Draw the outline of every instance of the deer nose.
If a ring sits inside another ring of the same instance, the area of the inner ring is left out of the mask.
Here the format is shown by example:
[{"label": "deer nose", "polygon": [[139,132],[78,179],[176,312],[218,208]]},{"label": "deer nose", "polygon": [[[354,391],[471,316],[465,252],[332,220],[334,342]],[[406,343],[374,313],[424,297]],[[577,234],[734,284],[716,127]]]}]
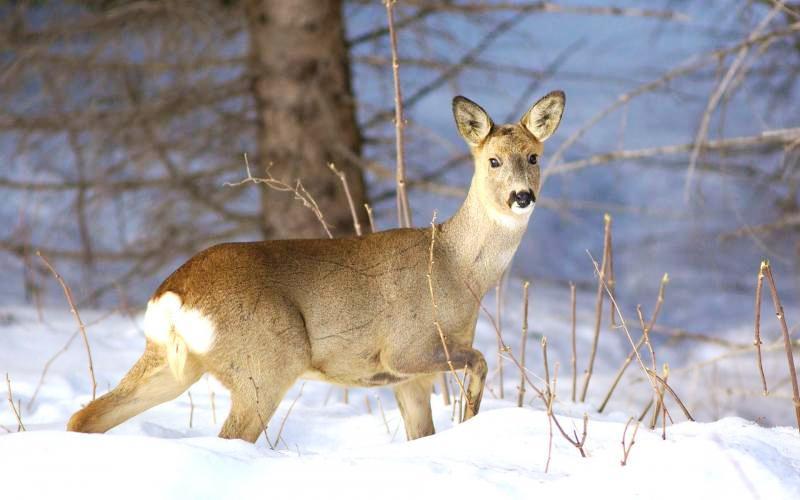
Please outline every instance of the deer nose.
[{"label": "deer nose", "polygon": [[536,201],[535,195],[533,194],[532,190],[527,190],[523,191],[516,191],[512,192],[512,198],[519,207],[524,208]]}]

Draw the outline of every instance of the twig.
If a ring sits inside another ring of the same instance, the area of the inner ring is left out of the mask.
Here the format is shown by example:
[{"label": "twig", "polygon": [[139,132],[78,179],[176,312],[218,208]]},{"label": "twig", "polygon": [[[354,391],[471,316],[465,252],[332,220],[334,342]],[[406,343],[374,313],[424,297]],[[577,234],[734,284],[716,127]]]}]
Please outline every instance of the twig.
[{"label": "twig", "polygon": [[576,288],[574,283],[570,281],[571,309],[571,326],[572,354],[571,360],[572,374],[572,385],[571,398],[574,403],[576,400],[577,378],[577,363],[576,340]]},{"label": "twig", "polygon": [[190,430],[193,426],[193,423],[194,405],[192,396],[190,391],[187,391],[188,396],[190,404],[189,425]]},{"label": "twig", "polygon": [[283,418],[279,427],[277,435],[275,439],[276,444],[281,439],[281,435],[284,428],[286,422],[295,405],[302,395],[305,384],[305,382],[303,382],[300,387],[298,394],[292,402],[286,413]]},{"label": "twig", "polygon": [[217,423],[216,413],[215,398],[215,392],[211,388],[209,377],[207,375],[206,380],[212,413],[212,421],[215,426]]},{"label": "twig", "polygon": [[544,335],[541,340],[541,344],[543,357],[543,367],[545,375],[545,379],[547,382],[545,389],[545,397],[549,400],[555,397],[551,390],[550,384],[549,367],[547,352],[547,339]]},{"label": "twig", "polygon": [[482,303],[479,296],[475,292],[468,283],[465,283],[466,288],[471,294],[478,305],[490,321],[492,325],[496,335],[500,342],[501,346],[501,350],[516,366],[524,375],[524,379],[528,384],[541,399],[546,402],[545,396],[544,392],[537,387],[530,379],[527,375],[529,371],[521,365],[510,349],[505,343],[502,338],[502,334],[495,318]]},{"label": "twig", "polygon": [[759,269],[755,299],[755,304],[754,343],[756,350],[756,357],[757,365],[761,379],[764,396],[768,395],[768,390],[762,361],[760,327],[761,305],[764,271],[765,264],[763,260]]},{"label": "twig", "polygon": [[800,430],[800,391],[798,388],[798,384],[789,331],[786,322],[783,308],[780,300],[772,273],[770,265],[768,261],[762,261],[761,265],[761,269],[767,279],[776,314],[781,327],[789,371],[789,376],[792,385],[793,401],[796,418],[799,432]]},{"label": "twig", "polygon": [[88,366],[92,387],[92,400],[95,400],[97,384],[95,377],[91,351],[87,335],[85,326],[75,305],[71,290],[61,276],[38,249],[35,254],[42,260],[46,267],[50,270],[61,286],[63,290],[69,305],[72,314],[76,320],[87,352]]},{"label": "twig", "polygon": [[[612,234],[609,227],[607,246],[608,246],[608,253],[606,263],[607,282],[612,294],[615,294],[616,282],[613,261],[613,251]],[[610,328],[615,328],[618,326],[616,322],[616,315],[613,306],[613,304],[609,303],[609,324]]]},{"label": "twig", "polygon": [[639,421],[637,420],[634,428],[630,443],[626,445],[626,436],[628,428],[631,422],[635,420],[634,417],[630,417],[626,424],[623,432],[622,441],[623,457],[621,461],[621,466],[626,466],[628,458],[632,447],[635,443],[635,439],[639,426]]},{"label": "twig", "polygon": [[266,441],[271,450],[274,450],[275,448],[269,438],[267,431],[267,424],[263,418],[260,409],[260,404],[258,392],[259,392],[258,386],[252,376],[248,377],[252,384],[254,388],[255,393],[256,413],[258,418],[261,425],[262,431]]},{"label": "twig", "polygon": [[260,405],[258,393],[258,387],[254,380],[251,375],[249,378],[254,388],[256,398],[256,412],[260,422],[263,434],[268,445],[274,451],[274,447],[269,438],[267,431],[267,425],[263,418],[260,411]]},{"label": "twig", "polygon": [[365,209],[367,214],[370,226],[371,233],[375,233],[376,232],[376,228],[373,216],[373,211],[369,204],[365,203],[364,206]]},{"label": "twig", "polygon": [[[552,426],[554,418],[553,409],[553,404],[555,400],[556,388],[556,384],[558,373],[558,364],[555,365],[554,373],[553,384],[551,389],[549,379],[547,383],[548,400],[547,405],[548,427],[548,452],[545,469],[545,473],[549,473],[549,466],[551,461],[553,430]],[[545,359],[546,357],[546,343],[542,343],[545,350]]]},{"label": "twig", "polygon": [[[596,154],[583,159],[573,161],[554,164],[545,170],[549,175],[560,175],[593,166],[606,164],[620,160],[632,160],[664,155],[672,155],[691,151],[696,143],[685,143],[669,145],[617,151]],[[796,141],[800,136],[800,128],[780,129],[768,130],[752,135],[705,141],[702,148],[707,151],[716,150],[745,149],[757,146],[784,145]]]},{"label": "twig", "polygon": [[20,412],[21,410],[21,405],[19,408],[14,404],[12,392],[10,379],[8,373],[6,373],[6,377],[8,397],[8,401],[15,416],[17,420],[18,424],[18,431],[27,431],[22,421]]},{"label": "twig", "polygon": [[[504,366],[502,354],[502,349],[500,337],[498,335],[498,351],[497,356],[499,384],[499,398],[504,400]],[[500,282],[498,282],[495,287],[495,317],[497,321],[497,326],[502,334],[501,305],[501,297],[500,299],[501,289]]]},{"label": "twig", "polygon": [[[677,395],[677,394],[666,381],[653,371],[648,370],[648,373],[668,392],[679,406],[687,419],[687,420],[691,421],[695,421],[682,401]],[[666,414],[669,416],[669,413]]]},{"label": "twig", "polygon": [[396,148],[397,163],[396,168],[398,223],[400,227],[411,227],[411,218],[406,187],[403,134],[404,122],[402,98],[399,76],[399,69],[396,32],[395,33],[393,8],[395,0],[385,0],[387,15],[392,57],[392,70],[394,85]]},{"label": "twig", "polygon": [[605,274],[608,264],[609,249],[611,241],[611,217],[607,212],[604,216],[604,241],[602,263],[601,271],[599,271],[596,299],[595,324],[594,335],[587,368],[585,374],[583,387],[581,393],[580,401],[584,403],[586,396],[590,380],[593,373],[593,367],[596,355],[601,327],[602,318],[603,292],[603,287],[605,283]]},{"label": "twig", "polygon": [[642,422],[649,412],[651,408],[652,408],[654,403],[654,399],[653,398],[649,398],[647,403],[645,407],[640,414],[638,420],[640,422]]},{"label": "twig", "polygon": [[[643,371],[647,375],[654,393],[658,393],[657,382],[661,383],[680,406],[686,417],[689,421],[694,421],[691,415],[683,404],[681,400],[670,386],[654,372],[646,367],[634,343],[626,323],[614,296],[610,292],[604,281],[602,282],[610,299],[614,305],[620,320],[620,325],[634,350],[638,362]],[[600,276],[600,269],[596,261],[588,250],[587,252],[595,268],[596,273]]]},{"label": "twig", "polygon": [[349,188],[345,172],[341,171],[336,168],[334,163],[330,162],[328,165],[332,172],[339,178],[344,190],[352,218],[355,232],[357,236],[362,236],[361,226]]},{"label": "twig", "polygon": [[[599,414],[603,412],[624,373],[645,340],[645,331],[643,330],[642,336],[631,351],[616,374],[615,378],[598,410]],[[656,302],[650,321],[645,328],[648,335],[654,327],[663,303],[665,286],[669,283],[669,278],[666,272],[662,277]]]},{"label": "twig", "polygon": [[447,344],[447,339],[442,329],[438,319],[438,305],[435,299],[432,274],[433,274],[435,240],[436,232],[436,212],[434,211],[431,222],[431,242],[429,252],[429,263],[428,267],[427,278],[430,296],[433,309],[433,322],[439,336],[444,352],[447,364],[451,373],[458,383],[461,394],[466,398],[468,405],[473,408],[473,402],[470,401],[465,389],[464,384],[457,374],[454,366],[452,362]]},{"label": "twig", "polygon": [[517,407],[522,407],[524,402],[525,390],[524,370],[525,366],[525,358],[528,328],[528,302],[529,282],[525,281],[523,285],[523,315],[522,330],[520,352],[520,360],[522,368],[520,375],[520,381],[518,391]]},{"label": "twig", "polygon": [[387,434],[391,435],[391,431],[383,408],[381,400],[379,395],[376,395],[376,397],[380,413],[384,424],[386,429]]},{"label": "twig", "polygon": [[574,439],[567,433],[563,429],[555,415],[556,414],[552,414],[552,419],[562,436],[575,447],[576,447],[582,457],[586,458],[584,447],[587,435],[588,421],[588,414],[584,413],[583,420],[583,430],[581,438],[577,438],[577,432],[574,433]]},{"label": "twig", "polygon": [[365,406],[367,410],[368,414],[372,415],[372,409],[369,398],[369,395],[365,395]]},{"label": "twig", "polygon": [[269,173],[269,169],[265,169],[267,177],[253,177],[251,171],[247,155],[245,152],[244,157],[247,177],[239,182],[228,182],[224,183],[225,186],[232,187],[240,186],[248,182],[256,184],[264,184],[270,188],[280,192],[289,192],[294,194],[295,199],[302,202],[305,207],[312,211],[323,228],[327,236],[332,239],[333,238],[328,225],[321,210],[315,200],[305,188],[299,179],[293,187],[275,178]]},{"label": "twig", "polygon": [[[30,399],[26,405],[27,411],[31,411],[38,394],[44,383],[47,374],[51,366],[60,356],[66,352],[80,333],[80,329],[76,329],[63,346],[55,353],[48,360],[45,364],[36,387]],[[118,311],[115,310],[111,310],[86,325],[88,327],[110,316]]]},{"label": "twig", "polygon": [[[643,314],[641,309],[641,305],[637,304],[637,314],[643,334],[642,335],[642,340],[650,354],[652,372],[655,373],[656,369],[656,357],[655,352],[649,339],[649,331],[644,323]],[[654,428],[657,421],[658,414],[662,405],[663,399],[663,388],[660,388],[654,397],[655,409],[651,420],[650,429]]]}]

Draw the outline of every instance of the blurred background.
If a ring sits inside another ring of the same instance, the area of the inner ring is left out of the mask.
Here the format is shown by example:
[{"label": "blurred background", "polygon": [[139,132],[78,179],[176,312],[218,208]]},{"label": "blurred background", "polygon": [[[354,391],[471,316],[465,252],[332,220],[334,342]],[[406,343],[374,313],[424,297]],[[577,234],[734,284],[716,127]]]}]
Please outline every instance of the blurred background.
[{"label": "blurred background", "polygon": [[[299,180],[317,202],[334,235],[352,234],[353,223],[341,183],[326,165],[331,161],[346,174],[360,222],[368,228],[364,203],[373,207],[377,229],[396,228],[394,93],[386,7],[378,0],[56,1],[0,2],[0,302],[63,305],[60,289],[35,253],[39,249],[71,284],[79,307],[142,306],[156,285],[192,253],[220,241],[326,236],[315,215],[289,193],[250,183],[228,186],[245,178],[245,153],[255,176],[269,175],[293,188]],[[797,98],[800,64],[800,3],[771,0],[659,1],[593,0],[534,1],[406,0],[394,4],[405,119],[405,150],[413,225],[427,225],[435,208],[440,220],[455,212],[473,173],[466,147],[456,133],[450,109],[451,97],[460,93],[481,104],[497,122],[518,120],[533,102],[551,89],[564,89],[568,105],[560,129],[547,143],[542,162],[546,178],[537,209],[510,276],[562,289],[566,301],[570,280],[585,292],[597,286],[586,250],[601,256],[603,213],[612,215],[617,291],[626,306],[653,302],[663,272],[671,276],[662,322],[694,332],[712,332],[750,320],[759,259],[770,258],[787,308],[798,295],[800,114]]]}]

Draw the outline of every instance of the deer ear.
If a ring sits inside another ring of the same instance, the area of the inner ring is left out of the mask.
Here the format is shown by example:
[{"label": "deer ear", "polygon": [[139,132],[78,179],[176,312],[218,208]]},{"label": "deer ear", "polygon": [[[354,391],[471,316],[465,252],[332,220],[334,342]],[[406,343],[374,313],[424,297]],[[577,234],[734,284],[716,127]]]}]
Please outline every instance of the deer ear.
[{"label": "deer ear", "polygon": [[549,93],[534,104],[521,120],[521,123],[538,141],[543,142],[551,136],[557,128],[561,120],[565,104],[565,95],[563,91],[558,90]]},{"label": "deer ear", "polygon": [[462,96],[457,96],[453,99],[452,106],[453,113],[458,130],[461,136],[472,146],[476,146],[482,142],[489,134],[493,126],[493,123],[488,113],[477,104],[470,100]]}]

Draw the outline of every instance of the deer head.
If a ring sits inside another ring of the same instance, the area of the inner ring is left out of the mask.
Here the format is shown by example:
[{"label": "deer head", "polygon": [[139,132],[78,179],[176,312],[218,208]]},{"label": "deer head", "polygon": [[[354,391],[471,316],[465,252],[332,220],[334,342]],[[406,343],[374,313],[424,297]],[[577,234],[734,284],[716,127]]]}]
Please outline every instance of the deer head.
[{"label": "deer head", "polygon": [[494,219],[506,225],[516,225],[527,221],[534,207],[540,187],[540,175],[539,158],[543,149],[542,143],[552,135],[560,123],[565,103],[565,94],[561,91],[553,91],[542,98],[527,111],[517,124],[495,125],[486,111],[477,104],[462,96],[455,97],[452,104],[454,117],[460,134],[470,147],[474,161],[475,169],[472,188],[476,191],[479,202]]}]

